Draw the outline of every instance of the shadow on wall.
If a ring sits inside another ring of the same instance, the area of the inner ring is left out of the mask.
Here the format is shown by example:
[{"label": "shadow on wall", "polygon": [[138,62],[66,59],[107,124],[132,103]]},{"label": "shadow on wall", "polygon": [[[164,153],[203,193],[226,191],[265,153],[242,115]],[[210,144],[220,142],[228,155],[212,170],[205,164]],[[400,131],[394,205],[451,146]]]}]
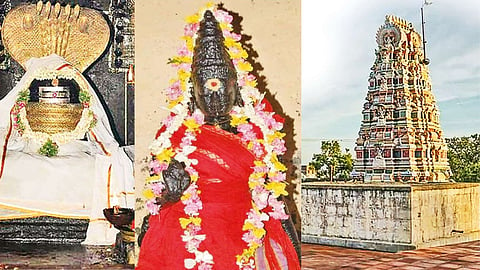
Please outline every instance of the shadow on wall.
[{"label": "shadow on wall", "polygon": [[[244,34],[241,23],[243,19],[239,14],[226,8],[223,4],[220,4],[218,8],[226,11],[233,16],[232,27],[233,25],[233,32],[242,34],[240,42],[248,54],[247,61],[252,65],[253,69],[250,73],[254,75],[257,79],[257,87],[261,93],[265,94],[265,98],[272,105],[273,111],[284,119],[284,123],[283,132],[286,133],[284,138],[287,149],[286,153],[281,157],[281,161],[288,167],[287,180],[288,183],[287,188],[289,195],[285,200],[298,233],[300,232],[300,213],[294,201],[293,196],[299,195],[295,186],[300,184],[299,167],[300,163],[294,162],[294,155],[297,150],[296,143],[294,139],[295,132],[294,127],[294,118],[286,114],[282,106],[268,88],[265,76],[260,74],[264,69],[260,62],[255,61],[259,55],[251,42],[252,36]],[[296,105],[300,108],[300,103],[298,100]]]}]

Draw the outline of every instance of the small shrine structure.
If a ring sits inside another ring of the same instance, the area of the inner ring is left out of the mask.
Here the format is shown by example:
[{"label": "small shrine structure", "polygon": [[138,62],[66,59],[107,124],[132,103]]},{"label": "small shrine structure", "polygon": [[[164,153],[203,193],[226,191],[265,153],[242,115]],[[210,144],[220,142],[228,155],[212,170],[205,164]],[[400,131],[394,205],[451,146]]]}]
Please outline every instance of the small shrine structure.
[{"label": "small shrine structure", "polygon": [[425,57],[420,34],[414,30],[412,23],[392,15],[387,15],[385,22],[376,33],[376,39],[378,47],[375,51],[375,60],[368,79],[368,89],[365,102],[362,111],[363,118],[356,142],[356,160],[354,164],[354,173],[360,175],[365,182],[386,181],[446,182],[451,174],[447,158],[447,148],[439,122],[439,110],[434,97],[428,67],[429,60]]}]

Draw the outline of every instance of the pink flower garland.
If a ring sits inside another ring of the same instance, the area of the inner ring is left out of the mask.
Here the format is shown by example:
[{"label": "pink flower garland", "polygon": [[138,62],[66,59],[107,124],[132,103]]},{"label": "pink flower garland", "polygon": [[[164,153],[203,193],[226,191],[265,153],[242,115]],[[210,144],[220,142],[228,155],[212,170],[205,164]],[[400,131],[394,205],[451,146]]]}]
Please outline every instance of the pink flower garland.
[{"label": "pink flower garland", "polygon": [[[173,113],[162,122],[165,129],[152,144],[150,148],[154,159],[148,164],[152,175],[147,180],[147,188],[145,194],[147,198],[146,206],[152,215],[158,214],[159,206],[155,204],[155,197],[161,196],[165,189],[161,179],[161,172],[166,169],[171,158],[185,162],[187,171],[192,179],[192,183],[183,194],[181,201],[185,205],[184,210],[187,218],[180,218],[179,222],[184,231],[181,237],[187,251],[195,256],[184,260],[185,268],[212,269],[214,263],[213,256],[206,250],[200,251],[199,246],[208,236],[201,233],[201,211],[203,207],[197,183],[198,179],[198,173],[193,167],[199,161],[187,158],[196,148],[192,144],[195,139],[198,128],[204,124],[203,114],[198,110],[189,116],[187,102],[192,98],[189,91],[191,84],[189,80],[193,55],[193,51],[200,20],[207,9],[212,11],[222,29],[228,51],[237,71],[241,95],[245,103],[244,107],[235,107],[232,111],[232,126],[236,126],[241,138],[255,155],[256,159],[249,181],[252,198],[252,207],[246,215],[243,228],[245,232],[242,237],[249,247],[236,257],[239,269],[255,269],[254,256],[257,248],[263,245],[263,239],[266,233],[263,222],[270,218],[281,219],[288,218],[284,210],[284,203],[277,198],[281,195],[286,195],[285,186],[285,166],[278,161],[277,157],[285,153],[286,149],[282,138],[284,134],[278,132],[283,128],[283,124],[275,120],[274,113],[265,111],[265,105],[260,102],[263,98],[256,87],[256,77],[248,72],[253,69],[246,59],[248,55],[239,42],[242,35],[231,32],[232,28],[231,24],[233,17],[225,11],[214,9],[212,4],[208,4],[206,8],[187,18],[187,24],[184,29],[184,37],[185,43],[178,51],[177,56],[170,59],[170,63],[177,69],[178,76],[166,90],[166,95],[169,102],[168,107]],[[183,125],[187,127],[185,134],[181,141],[179,149],[172,149],[170,139],[173,133]],[[262,137],[258,138],[257,134],[254,130],[254,125],[261,130]],[[269,205],[272,211],[264,212]]]}]

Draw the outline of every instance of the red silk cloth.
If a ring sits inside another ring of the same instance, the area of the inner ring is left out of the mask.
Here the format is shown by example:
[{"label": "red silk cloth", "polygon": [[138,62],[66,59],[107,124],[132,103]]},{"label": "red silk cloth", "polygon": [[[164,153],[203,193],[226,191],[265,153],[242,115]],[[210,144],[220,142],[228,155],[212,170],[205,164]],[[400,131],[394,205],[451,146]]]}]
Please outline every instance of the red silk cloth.
[{"label": "red silk cloth", "polygon": [[[240,255],[247,245],[242,239],[243,233],[242,227],[247,216],[247,212],[251,209],[251,196],[248,184],[248,179],[253,170],[255,156],[247,149],[238,136],[215,127],[203,125],[193,144],[197,149],[188,157],[199,161],[194,167],[199,172],[199,179],[197,183],[201,192],[200,197],[203,204],[203,209],[199,211],[202,221],[200,234],[206,234],[206,239],[200,245],[199,251],[207,250],[213,255],[214,269],[238,269],[236,262],[236,255]],[[184,258],[194,258],[193,254],[187,252],[181,237],[183,231],[179,223],[179,218],[186,217],[183,203],[179,202],[162,208],[159,215],[150,216],[150,226],[145,236],[141,247],[137,269],[184,269]],[[260,264],[264,264],[257,269],[300,269],[298,259],[293,246],[278,220],[272,218],[265,223],[266,232],[264,249],[257,256]],[[177,148],[186,129],[182,126],[172,137],[172,145]],[[281,266],[286,260],[289,266]]]}]

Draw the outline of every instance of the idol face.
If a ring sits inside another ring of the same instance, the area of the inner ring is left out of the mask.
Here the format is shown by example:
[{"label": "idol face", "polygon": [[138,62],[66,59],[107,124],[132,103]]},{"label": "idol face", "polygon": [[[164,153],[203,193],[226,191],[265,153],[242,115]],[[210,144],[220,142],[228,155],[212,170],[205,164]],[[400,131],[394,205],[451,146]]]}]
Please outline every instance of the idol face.
[{"label": "idol face", "polygon": [[192,83],[193,87],[192,92],[195,107],[201,110],[205,116],[205,120],[207,124],[223,124],[230,120],[229,113],[232,109],[234,105],[241,105],[240,96],[237,84],[237,77],[235,68],[224,45],[224,38],[219,25],[210,11],[206,11],[200,25],[194,51],[192,66]]},{"label": "idol face", "polygon": [[207,124],[213,124],[218,123],[227,118],[229,118],[229,113],[237,102],[238,92],[236,81],[236,76],[229,71],[227,67],[215,67],[215,69],[202,69],[198,71],[198,76],[194,77],[193,92],[194,100],[196,107],[200,109],[206,117]]}]

